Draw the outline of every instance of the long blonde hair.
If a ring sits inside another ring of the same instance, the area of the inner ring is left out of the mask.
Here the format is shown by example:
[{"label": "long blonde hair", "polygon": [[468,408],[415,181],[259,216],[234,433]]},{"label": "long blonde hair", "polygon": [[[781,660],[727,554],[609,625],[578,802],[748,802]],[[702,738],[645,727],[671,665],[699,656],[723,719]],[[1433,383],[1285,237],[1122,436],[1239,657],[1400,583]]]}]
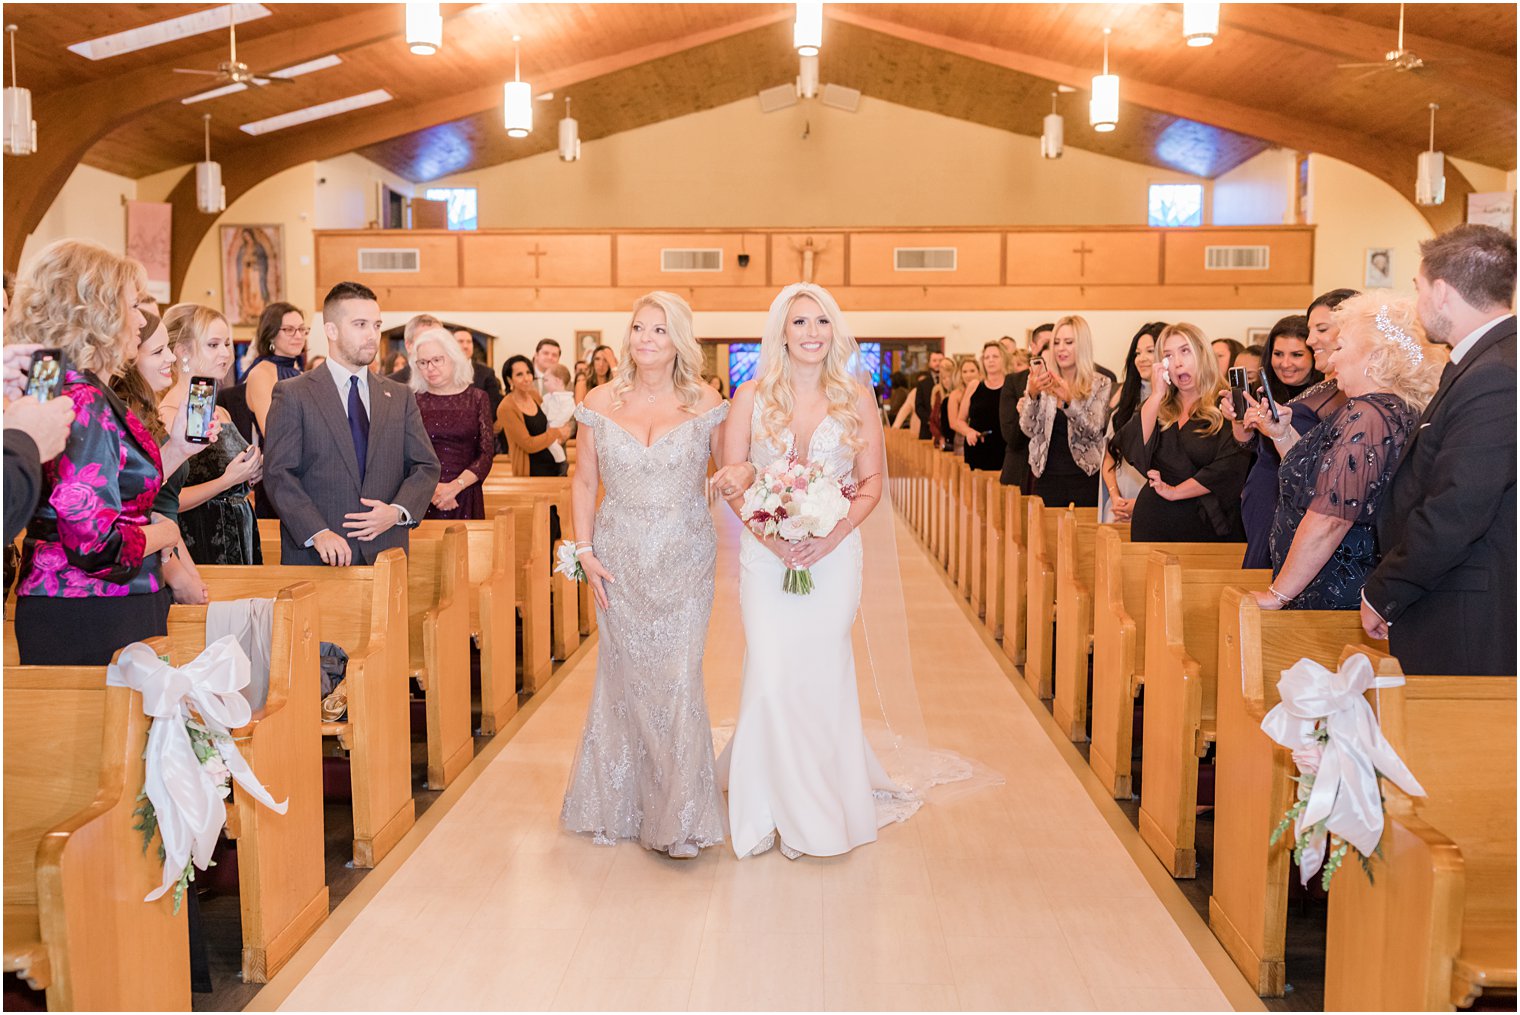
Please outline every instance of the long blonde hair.
[{"label": "long blonde hair", "polygon": [[[622,346],[622,354],[611,378],[613,401],[611,405],[612,412],[622,407],[627,393],[632,390],[637,367],[631,354],[631,338],[633,322],[641,308],[652,305],[665,313],[667,330],[677,355],[672,368],[675,391],[679,403],[684,411],[694,414],[707,385],[702,381],[702,351],[695,335],[691,308],[680,296],[664,291],[653,291],[635,300]],[[595,376],[593,366],[587,377]]]},{"label": "long blonde hair", "polygon": [[147,285],[146,272],[140,263],[87,241],[63,239],[46,246],[26,268],[16,285],[14,298],[5,322],[6,344],[30,343],[64,349],[71,367],[92,373],[105,382],[125,364],[127,336],[137,339],[137,329],[131,324],[131,308]]},{"label": "long blonde hair", "polygon": [[788,428],[795,408],[790,357],[786,350],[785,329],[793,304],[805,295],[817,302],[831,325],[833,338],[824,366],[821,386],[828,403],[827,415],[834,418],[841,428],[844,443],[857,452],[866,445],[859,434],[863,422],[857,405],[862,386],[855,373],[861,368],[859,347],[835,300],[827,290],[815,284],[803,282],[786,286],[772,302],[762,339],[755,391],[755,403],[761,407],[759,435],[780,446],[780,434]]},{"label": "long blonde hair", "polygon": [[[1217,363],[1208,339],[1199,327],[1188,323],[1176,323],[1164,328],[1156,340],[1157,355],[1162,355],[1162,350],[1167,340],[1174,335],[1182,335],[1189,344],[1196,361],[1197,380],[1196,389],[1198,393],[1190,418],[1204,420],[1208,425],[1203,433],[1212,436],[1224,427],[1225,419],[1217,404],[1227,387],[1219,374]],[[1158,411],[1158,421],[1163,427],[1181,419],[1183,408],[1181,395],[1174,382],[1169,384]]]},{"label": "long blonde hair", "polygon": [[[1076,377],[1070,388],[1072,402],[1083,401],[1091,395],[1096,373],[1091,329],[1085,318],[1079,315],[1069,315],[1059,319],[1055,324],[1051,340],[1052,347],[1055,335],[1064,327],[1071,326],[1075,339],[1076,365]],[[1051,367],[1059,374],[1052,361]]]}]

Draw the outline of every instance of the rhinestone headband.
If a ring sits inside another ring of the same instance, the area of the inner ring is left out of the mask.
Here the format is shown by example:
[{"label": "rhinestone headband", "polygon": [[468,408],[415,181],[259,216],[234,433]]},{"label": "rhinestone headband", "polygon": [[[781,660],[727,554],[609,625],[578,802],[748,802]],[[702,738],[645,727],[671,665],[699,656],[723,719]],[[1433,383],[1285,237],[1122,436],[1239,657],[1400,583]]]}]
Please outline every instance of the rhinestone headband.
[{"label": "rhinestone headband", "polygon": [[1375,327],[1387,340],[1396,343],[1405,353],[1412,364],[1418,366],[1424,359],[1423,352],[1414,338],[1392,323],[1388,314],[1388,304],[1382,304],[1375,317]]}]

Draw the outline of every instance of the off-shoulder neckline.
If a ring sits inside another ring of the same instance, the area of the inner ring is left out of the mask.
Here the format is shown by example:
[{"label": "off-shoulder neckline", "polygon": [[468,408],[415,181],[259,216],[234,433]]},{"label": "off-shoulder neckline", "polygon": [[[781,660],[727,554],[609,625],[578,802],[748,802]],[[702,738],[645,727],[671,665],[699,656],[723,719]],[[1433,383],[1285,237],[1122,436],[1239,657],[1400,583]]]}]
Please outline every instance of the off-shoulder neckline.
[{"label": "off-shoulder neckline", "polygon": [[721,400],[708,409],[676,424],[647,445],[641,441],[626,428],[608,416],[583,404],[577,407],[577,413],[583,411],[589,414],[599,417],[624,434],[635,443],[646,450],[650,449],[683,428],[702,419],[729,403]]}]

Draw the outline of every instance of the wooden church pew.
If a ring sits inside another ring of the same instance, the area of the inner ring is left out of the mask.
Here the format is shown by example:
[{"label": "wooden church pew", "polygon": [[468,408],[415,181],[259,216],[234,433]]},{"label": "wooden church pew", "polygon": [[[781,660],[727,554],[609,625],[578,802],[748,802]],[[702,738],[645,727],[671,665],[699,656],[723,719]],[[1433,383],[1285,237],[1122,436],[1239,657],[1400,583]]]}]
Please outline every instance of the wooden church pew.
[{"label": "wooden church pew", "polygon": [[983,491],[983,515],[985,519],[984,586],[983,619],[987,630],[996,641],[1003,638],[1006,588],[1005,574],[1006,558],[1004,529],[1006,524],[1003,507],[1003,488],[996,474],[990,474]]},{"label": "wooden church pew", "polygon": [[1027,511],[1024,498],[1018,487],[1000,487],[1000,510],[1002,521],[1001,539],[1003,561],[1001,570],[1002,600],[1001,642],[1004,652],[1014,663],[1022,666],[1025,661],[1025,639],[1027,632],[1026,603],[1026,573],[1027,551],[1024,534]]},{"label": "wooden church pew", "polygon": [[[488,477],[483,486],[488,511],[493,504],[509,506],[543,498],[557,510],[562,539],[572,541],[576,538],[572,519],[570,479],[558,477],[500,478]],[[589,597],[589,587],[554,572],[551,576],[551,651],[556,661],[568,658],[579,647],[581,624],[581,597],[584,592]],[[548,551],[551,568],[558,548],[550,545]]]},{"label": "wooden church pew", "polygon": [[[160,884],[163,866],[153,845],[146,849],[133,812],[144,783],[144,755],[150,721],[143,713],[140,693],[126,687],[107,687],[105,667],[5,667],[4,678],[4,968],[46,992],[49,1010],[191,1010],[186,912],[174,913],[172,890],[151,904],[142,899]],[[167,640],[154,639],[153,648],[168,654]]]},{"label": "wooden church pew", "polygon": [[471,715],[471,657],[468,588],[468,537],[466,527],[460,522],[424,521],[410,534],[408,559],[409,645],[409,670],[424,692],[427,734],[427,787],[436,790],[447,787],[474,757]]},{"label": "wooden church pew", "polygon": [[[1078,520],[1074,510],[1068,509],[1059,515],[1057,524],[1056,567],[1053,718],[1066,736],[1075,742],[1087,741],[1089,661],[1092,641],[1095,538],[1101,527],[1096,518]],[[1122,541],[1128,541],[1129,524],[1102,525],[1101,531],[1113,533]]]},{"label": "wooden church pew", "polygon": [[[1511,676],[1407,676],[1405,686],[1380,690],[1371,695],[1385,736],[1427,793],[1424,798],[1412,797],[1385,781],[1386,816],[1381,858],[1373,860],[1374,880],[1370,884],[1356,863],[1349,862],[1335,875],[1330,893],[1324,998],[1326,1010],[1449,1010],[1468,1007],[1484,990],[1516,988],[1516,678]],[[1364,651],[1382,676],[1401,673],[1396,659],[1362,646],[1347,646],[1341,660]]]},{"label": "wooden church pew", "polygon": [[1216,736],[1220,595],[1227,588],[1266,589],[1271,580],[1270,570],[1212,569],[1183,565],[1179,559],[1157,548],[1148,561],[1146,592],[1145,704],[1142,753],[1144,772],[1139,813],[1139,832],[1174,878],[1192,878],[1197,872],[1195,841],[1199,762]]},{"label": "wooden church pew", "polygon": [[373,566],[325,567],[266,564],[259,566],[199,566],[214,599],[273,597],[298,582],[311,582],[318,588],[319,639],[339,644],[349,655],[344,684],[349,705],[346,721],[322,724],[323,732],[349,751],[353,796],[354,866],[367,869],[378,863],[414,824],[415,812],[411,789],[411,747],[409,714],[407,557],[398,547],[381,552]]},{"label": "wooden church pew", "polygon": [[1134,702],[1144,681],[1145,637],[1145,591],[1150,554],[1157,549],[1177,558],[1184,567],[1225,568],[1237,565],[1244,555],[1244,543],[1135,543],[1124,540],[1117,531],[1100,526],[1095,534],[1093,571],[1092,676],[1090,767],[1115,799],[1131,798]]},{"label": "wooden church pew", "polygon": [[[255,709],[248,726],[231,731],[240,752],[275,800],[289,802],[285,815],[274,812],[234,787],[227,827],[228,838],[236,840],[242,934],[242,975],[244,982],[266,983],[327,918],[329,894],[325,879],[321,738],[318,587],[313,583],[300,582],[273,595],[268,696],[263,708]],[[206,648],[206,607],[175,605],[169,610],[168,635],[170,658],[176,666],[190,662]]]},{"label": "wooden church pew", "polygon": [[468,534],[470,629],[478,636],[481,690],[481,734],[491,735],[499,732],[518,709],[517,676],[518,654],[515,602],[516,598],[516,528],[512,509],[502,507],[485,519],[462,521]]},{"label": "wooden church pew", "polygon": [[1055,608],[1055,566],[1058,522],[1063,512],[1071,509],[1077,520],[1096,524],[1098,508],[1047,507],[1038,496],[1025,497],[1026,597],[1025,608],[1027,616],[1024,673],[1028,685],[1042,698],[1053,697],[1053,668]]},{"label": "wooden church pew", "polygon": [[[1285,983],[1285,927],[1291,843],[1284,841],[1269,847],[1269,837],[1296,795],[1295,768],[1289,752],[1275,744],[1259,728],[1266,713],[1280,701],[1275,687],[1281,672],[1305,657],[1334,669],[1346,644],[1368,644],[1357,611],[1261,611],[1252,595],[1237,588],[1224,591],[1219,607],[1218,694],[1214,829],[1213,884],[1209,907],[1209,925],[1233,961],[1260,996],[1282,996]],[[1147,714],[1151,688],[1147,672]]]},{"label": "wooden church pew", "polygon": [[488,494],[486,498],[486,514],[490,516],[503,509],[512,511],[514,530],[514,551],[515,596],[521,623],[522,686],[526,692],[535,693],[550,676],[552,664],[551,637],[551,566],[549,501],[543,498],[530,495]]}]

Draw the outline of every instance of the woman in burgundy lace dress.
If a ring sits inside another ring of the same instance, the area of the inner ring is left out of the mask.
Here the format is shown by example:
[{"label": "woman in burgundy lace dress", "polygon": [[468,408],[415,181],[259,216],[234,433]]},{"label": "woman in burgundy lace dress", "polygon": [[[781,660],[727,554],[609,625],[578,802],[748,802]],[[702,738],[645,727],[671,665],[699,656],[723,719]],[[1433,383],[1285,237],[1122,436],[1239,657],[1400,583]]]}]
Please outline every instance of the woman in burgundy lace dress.
[{"label": "woman in burgundy lace dress", "polygon": [[450,333],[436,327],[416,336],[413,347],[411,386],[441,466],[440,480],[424,518],[431,519],[482,519],[485,515],[481,485],[492,465],[495,448],[494,421],[489,397],[483,390],[473,387],[473,370]]}]

